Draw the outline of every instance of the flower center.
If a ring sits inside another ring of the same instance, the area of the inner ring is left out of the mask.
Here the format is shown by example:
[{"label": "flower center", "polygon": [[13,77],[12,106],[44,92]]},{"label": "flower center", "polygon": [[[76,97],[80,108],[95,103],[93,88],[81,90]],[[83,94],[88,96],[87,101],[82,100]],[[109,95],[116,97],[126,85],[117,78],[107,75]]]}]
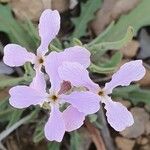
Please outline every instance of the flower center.
[{"label": "flower center", "polygon": [[103,96],[105,95],[104,91],[102,90],[101,89],[98,93],[98,95]]},{"label": "flower center", "polygon": [[39,58],[38,60],[39,64],[43,64],[44,62],[43,58]]},{"label": "flower center", "polygon": [[51,100],[55,102],[58,98],[56,95],[53,95],[49,98],[51,98]]}]

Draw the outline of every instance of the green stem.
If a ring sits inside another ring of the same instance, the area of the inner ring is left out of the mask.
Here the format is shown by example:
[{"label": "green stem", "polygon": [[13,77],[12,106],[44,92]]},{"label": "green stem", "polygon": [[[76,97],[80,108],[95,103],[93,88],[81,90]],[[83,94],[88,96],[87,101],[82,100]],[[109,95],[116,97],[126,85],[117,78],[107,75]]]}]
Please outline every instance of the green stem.
[{"label": "green stem", "polygon": [[16,129],[22,125],[23,124],[27,122],[35,116],[36,113],[37,115],[37,111],[36,110],[29,115],[23,118],[17,122],[9,128],[0,133],[0,141],[2,141],[4,139],[11,133]]}]

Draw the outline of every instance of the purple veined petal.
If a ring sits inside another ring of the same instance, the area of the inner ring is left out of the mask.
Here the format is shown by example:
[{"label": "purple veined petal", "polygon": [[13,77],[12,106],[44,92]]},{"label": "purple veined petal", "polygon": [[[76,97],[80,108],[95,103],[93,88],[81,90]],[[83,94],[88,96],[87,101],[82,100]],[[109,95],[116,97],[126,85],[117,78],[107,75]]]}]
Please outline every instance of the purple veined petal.
[{"label": "purple veined petal", "polygon": [[89,51],[85,48],[80,46],[73,46],[75,47],[66,48],[63,53],[63,61],[76,62],[77,62],[85,67],[85,68],[89,67],[90,63],[90,55],[91,55]]},{"label": "purple veined petal", "polygon": [[130,84],[133,81],[137,81],[144,77],[146,71],[143,65],[142,64],[142,60],[134,60],[136,61],[131,61],[127,63],[126,63],[122,66],[121,67],[112,77],[112,80],[110,82],[106,83],[105,88],[106,89],[108,94],[110,94],[112,92],[113,88],[114,88],[120,85],[122,86],[126,86]]},{"label": "purple veined petal", "polygon": [[50,116],[46,124],[44,129],[45,137],[50,141],[54,141],[61,142],[65,133],[65,125],[62,114],[57,107],[53,106],[51,110]]},{"label": "purple veined petal", "polygon": [[21,65],[25,64],[25,62],[30,62],[34,63],[35,56],[34,54],[29,52],[24,48],[19,45],[15,44],[9,44],[5,46],[4,49],[4,55],[3,59],[4,63],[8,65],[9,66],[13,66],[11,67],[18,66],[23,66]]},{"label": "purple veined petal", "polygon": [[82,47],[78,46],[73,46],[75,47],[71,47],[64,50],[66,51],[60,52],[51,52],[46,58],[45,64],[44,64],[46,72],[47,72],[50,77],[50,80],[54,89],[59,90],[60,88],[60,84],[62,81],[59,76],[58,71],[59,66],[61,66],[63,62],[69,61],[70,62],[77,62],[85,67],[88,67],[90,63],[90,55],[89,51]]},{"label": "purple veined petal", "polygon": [[30,87],[40,92],[45,93],[46,93],[46,82],[44,77],[44,73],[43,73],[40,71],[36,71],[36,73],[35,78],[34,76],[32,83],[31,81]]},{"label": "purple veined petal", "polygon": [[96,84],[90,79],[88,71],[80,64],[75,62],[71,63],[72,62],[65,62],[58,68],[58,72],[61,79],[66,81],[70,81],[72,85],[76,86],[78,87],[83,86],[96,93],[99,91],[100,87]]},{"label": "purple veined petal", "polygon": [[48,46],[51,41],[55,38],[59,31],[60,27],[60,16],[58,11],[56,10],[52,11],[54,10],[46,9],[42,14],[39,21],[39,35],[41,38],[41,43],[39,47],[37,52],[40,53],[45,54],[48,50]]},{"label": "purple veined petal", "polygon": [[35,105],[39,104],[43,102],[45,98],[45,93],[41,93],[30,87],[26,86],[18,86],[11,88],[9,92],[10,96],[9,102],[13,107],[18,108],[25,108],[30,106],[31,105]]},{"label": "purple veined petal", "polygon": [[84,114],[80,112],[75,108],[70,105],[70,107],[69,105],[65,111],[64,109],[63,116],[63,117],[65,124],[66,131],[70,132],[79,128],[82,126],[85,119],[85,115]]},{"label": "purple veined petal", "polygon": [[53,89],[53,90],[58,92],[60,89],[61,83],[62,81],[59,76],[58,72],[58,68],[60,64],[59,53],[55,52],[51,52],[46,58],[45,63],[44,62],[45,69],[50,78],[51,85],[51,89]]},{"label": "purple veined petal", "polygon": [[132,114],[127,110],[127,108],[120,103],[118,102],[113,102],[109,96],[107,100],[106,98],[105,109],[107,110],[106,113],[107,118],[108,122],[112,128],[113,128],[117,131],[122,131],[126,128],[132,125],[133,125],[134,121]]},{"label": "purple veined petal", "polygon": [[77,110],[85,114],[86,115],[96,113],[100,108],[100,103],[99,105],[100,100],[98,95],[88,91],[84,92],[73,92],[69,95],[61,95],[61,98],[65,100],[64,101],[68,102],[69,103],[74,107],[78,109]]}]

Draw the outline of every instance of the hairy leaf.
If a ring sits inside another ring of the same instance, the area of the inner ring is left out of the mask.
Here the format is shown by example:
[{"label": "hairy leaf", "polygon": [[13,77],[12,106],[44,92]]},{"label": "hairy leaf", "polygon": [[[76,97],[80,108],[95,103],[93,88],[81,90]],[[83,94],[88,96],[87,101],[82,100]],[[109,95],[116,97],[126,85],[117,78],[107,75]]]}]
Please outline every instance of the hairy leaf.
[{"label": "hairy leaf", "polygon": [[72,37],[79,38],[84,35],[85,35],[87,27],[87,25],[89,22],[90,21],[93,19],[94,15],[94,14],[98,8],[100,8],[102,1],[103,0],[89,0],[85,3],[82,3],[81,6],[81,13],[79,17],[75,18],[72,19],[73,22],[75,26],[75,29],[72,35]]}]

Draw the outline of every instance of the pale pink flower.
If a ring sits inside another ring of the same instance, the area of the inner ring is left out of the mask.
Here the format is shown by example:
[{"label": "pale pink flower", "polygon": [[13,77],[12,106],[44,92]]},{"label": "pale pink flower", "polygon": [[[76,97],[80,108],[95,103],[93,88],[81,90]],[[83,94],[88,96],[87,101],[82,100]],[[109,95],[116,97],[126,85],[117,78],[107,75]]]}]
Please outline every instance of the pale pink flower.
[{"label": "pale pink flower", "polygon": [[48,47],[50,42],[55,38],[59,31],[60,27],[60,16],[57,10],[51,11],[53,10],[47,9],[42,14],[39,21],[39,27],[38,25],[39,31],[39,35],[41,39],[41,43],[37,50],[36,55],[33,53],[29,52],[23,47],[19,45],[15,44],[9,44],[5,46],[4,51],[4,55],[3,60],[6,65],[14,67],[15,66],[21,66],[25,64],[26,62],[30,62],[33,64],[36,71],[39,71],[44,64],[45,60],[45,55],[48,51]]},{"label": "pale pink flower", "polygon": [[110,96],[109,96],[112,92],[113,89],[118,86],[125,86],[129,85],[132,81],[137,81],[141,79],[145,74],[145,69],[142,64],[142,60],[134,60],[136,61],[131,61],[127,63],[126,63],[112,76],[112,80],[110,82],[106,83],[104,88],[100,88],[99,85],[95,84],[89,77],[88,72],[83,66],[78,63],[64,62],[62,66],[60,67],[59,68],[59,76],[64,80],[69,81],[75,86],[81,86],[81,85],[87,88],[88,88],[88,90],[93,92],[96,93],[99,98],[101,102],[105,104],[106,113],[107,119],[110,125],[117,131],[121,131],[130,126],[134,123],[134,120],[132,114],[128,111],[126,107],[121,104],[121,103],[112,101]]}]

